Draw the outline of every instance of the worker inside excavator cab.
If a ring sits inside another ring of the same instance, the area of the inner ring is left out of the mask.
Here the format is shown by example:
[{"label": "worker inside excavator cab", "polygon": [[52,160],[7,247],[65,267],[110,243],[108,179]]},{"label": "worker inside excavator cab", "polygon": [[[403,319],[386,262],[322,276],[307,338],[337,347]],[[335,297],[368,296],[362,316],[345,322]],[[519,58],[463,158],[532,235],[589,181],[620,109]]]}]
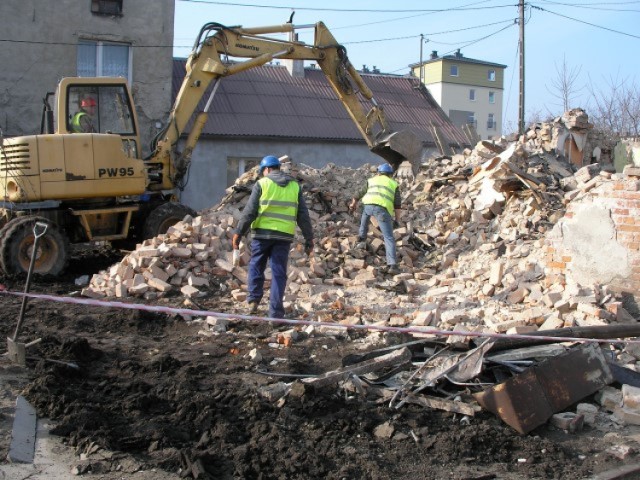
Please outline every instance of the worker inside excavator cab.
[{"label": "worker inside excavator cab", "polygon": [[93,96],[86,96],[79,102],[79,109],[73,116],[70,123],[72,133],[95,133],[97,130],[95,126],[97,118],[96,119],[97,102]]},{"label": "worker inside excavator cab", "polygon": [[136,134],[133,118],[132,106],[128,103],[125,85],[101,85],[95,86],[75,85],[69,88],[68,97],[68,131],[74,133],[109,133],[130,136]]}]

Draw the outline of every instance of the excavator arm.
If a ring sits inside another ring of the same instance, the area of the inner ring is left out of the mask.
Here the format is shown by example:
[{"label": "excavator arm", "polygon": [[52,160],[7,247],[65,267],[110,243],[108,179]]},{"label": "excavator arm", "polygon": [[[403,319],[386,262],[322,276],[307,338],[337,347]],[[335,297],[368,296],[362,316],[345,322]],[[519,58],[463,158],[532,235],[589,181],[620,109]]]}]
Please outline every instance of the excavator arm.
[{"label": "excavator arm", "polygon": [[[204,24],[186,64],[186,76],[178,93],[167,124],[155,146],[151,161],[161,163],[168,168],[171,183],[165,188],[180,187],[188,168],[192,151],[205,125],[210,107],[220,79],[270,62],[275,59],[314,60],[326,76],[336,94],[372,151],[382,157],[396,169],[403,161],[409,160],[417,169],[421,144],[411,131],[393,132],[389,130],[383,109],[376,101],[371,91],[348,59],[345,48],[339,44],[323,23],[319,22],[314,25],[296,26],[290,23],[256,28],[228,27],[215,23]],[[180,154],[175,154],[175,146],[212,81],[215,83],[204,109],[195,119],[183,150]],[[292,33],[301,28],[315,28],[314,45],[296,41],[284,41],[271,38],[264,35],[279,33]],[[372,104],[366,112],[359,98],[358,93]],[[232,63],[225,60],[229,57],[249,59],[245,61]]]}]

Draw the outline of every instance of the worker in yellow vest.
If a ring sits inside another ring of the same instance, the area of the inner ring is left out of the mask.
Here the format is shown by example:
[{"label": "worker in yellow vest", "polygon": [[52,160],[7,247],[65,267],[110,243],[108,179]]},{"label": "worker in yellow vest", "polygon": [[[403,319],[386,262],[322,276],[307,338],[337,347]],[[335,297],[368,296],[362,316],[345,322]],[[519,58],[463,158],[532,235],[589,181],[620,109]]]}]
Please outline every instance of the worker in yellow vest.
[{"label": "worker in yellow vest", "polygon": [[85,97],[80,104],[80,110],[73,117],[71,121],[71,129],[73,133],[95,133],[96,131],[94,124],[94,118],[96,111],[97,104],[95,99],[92,97]]},{"label": "worker in yellow vest", "polygon": [[401,207],[401,200],[397,182],[392,178],[393,168],[386,163],[379,166],[377,170],[378,174],[367,180],[367,184],[352,198],[349,208],[354,211],[360,199],[364,205],[359,229],[358,248],[365,248],[370,218],[375,217],[378,223],[384,239],[387,267],[387,273],[394,275],[399,274],[400,270],[397,264],[396,251],[396,245],[393,230],[399,226]]},{"label": "worker in yellow vest", "polygon": [[262,176],[255,184],[241,218],[232,238],[232,247],[234,251],[234,260],[237,256],[241,238],[251,229],[252,240],[250,244],[251,256],[248,271],[248,300],[250,314],[256,313],[264,292],[265,269],[269,259],[272,273],[269,306],[269,318],[284,318],[285,313],[283,302],[286,287],[288,256],[295,233],[296,225],[300,227],[305,241],[305,251],[309,256],[314,251],[313,232],[310,217],[299,184],[289,175],[281,171],[281,163],[277,157],[269,155],[264,157],[259,165],[259,171]]}]

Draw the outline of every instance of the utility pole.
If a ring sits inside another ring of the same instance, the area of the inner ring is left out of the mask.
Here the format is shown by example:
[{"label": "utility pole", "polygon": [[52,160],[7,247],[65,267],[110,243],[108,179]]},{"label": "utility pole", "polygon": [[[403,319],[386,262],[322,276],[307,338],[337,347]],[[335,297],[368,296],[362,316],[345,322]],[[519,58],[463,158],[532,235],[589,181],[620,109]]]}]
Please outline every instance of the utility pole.
[{"label": "utility pole", "polygon": [[419,76],[420,84],[424,83],[423,82],[423,68],[424,70],[423,61],[423,34],[420,34],[420,59]]},{"label": "utility pole", "polygon": [[524,24],[524,0],[519,0],[519,41],[520,45],[519,54],[519,106],[518,129],[520,134],[525,133],[525,122],[524,118],[525,114],[525,47]]}]

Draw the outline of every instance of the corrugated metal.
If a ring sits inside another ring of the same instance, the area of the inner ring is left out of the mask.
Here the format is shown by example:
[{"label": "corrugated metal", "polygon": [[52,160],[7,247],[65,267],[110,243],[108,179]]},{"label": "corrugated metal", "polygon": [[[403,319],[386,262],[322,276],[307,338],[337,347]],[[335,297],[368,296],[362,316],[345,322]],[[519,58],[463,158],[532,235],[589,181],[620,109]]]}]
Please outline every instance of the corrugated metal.
[{"label": "corrugated metal", "polygon": [[[338,99],[323,73],[317,69],[305,69],[305,78],[292,77],[284,66],[263,66],[221,79],[220,86],[210,108],[208,121],[203,131],[204,135],[244,136],[353,141],[363,141],[359,131]],[[372,91],[377,102],[384,107],[386,117],[392,130],[412,129],[425,143],[434,144],[431,129],[432,125],[436,125],[452,144],[466,145],[467,141],[462,132],[451,122],[425,88],[416,88],[417,79],[410,77],[377,74],[373,75],[363,74],[365,81]],[[185,74],[185,59],[174,59],[172,92],[174,99]],[[370,102],[359,96],[365,112],[371,107]],[[202,109],[208,95],[205,95],[198,108]]]}]

